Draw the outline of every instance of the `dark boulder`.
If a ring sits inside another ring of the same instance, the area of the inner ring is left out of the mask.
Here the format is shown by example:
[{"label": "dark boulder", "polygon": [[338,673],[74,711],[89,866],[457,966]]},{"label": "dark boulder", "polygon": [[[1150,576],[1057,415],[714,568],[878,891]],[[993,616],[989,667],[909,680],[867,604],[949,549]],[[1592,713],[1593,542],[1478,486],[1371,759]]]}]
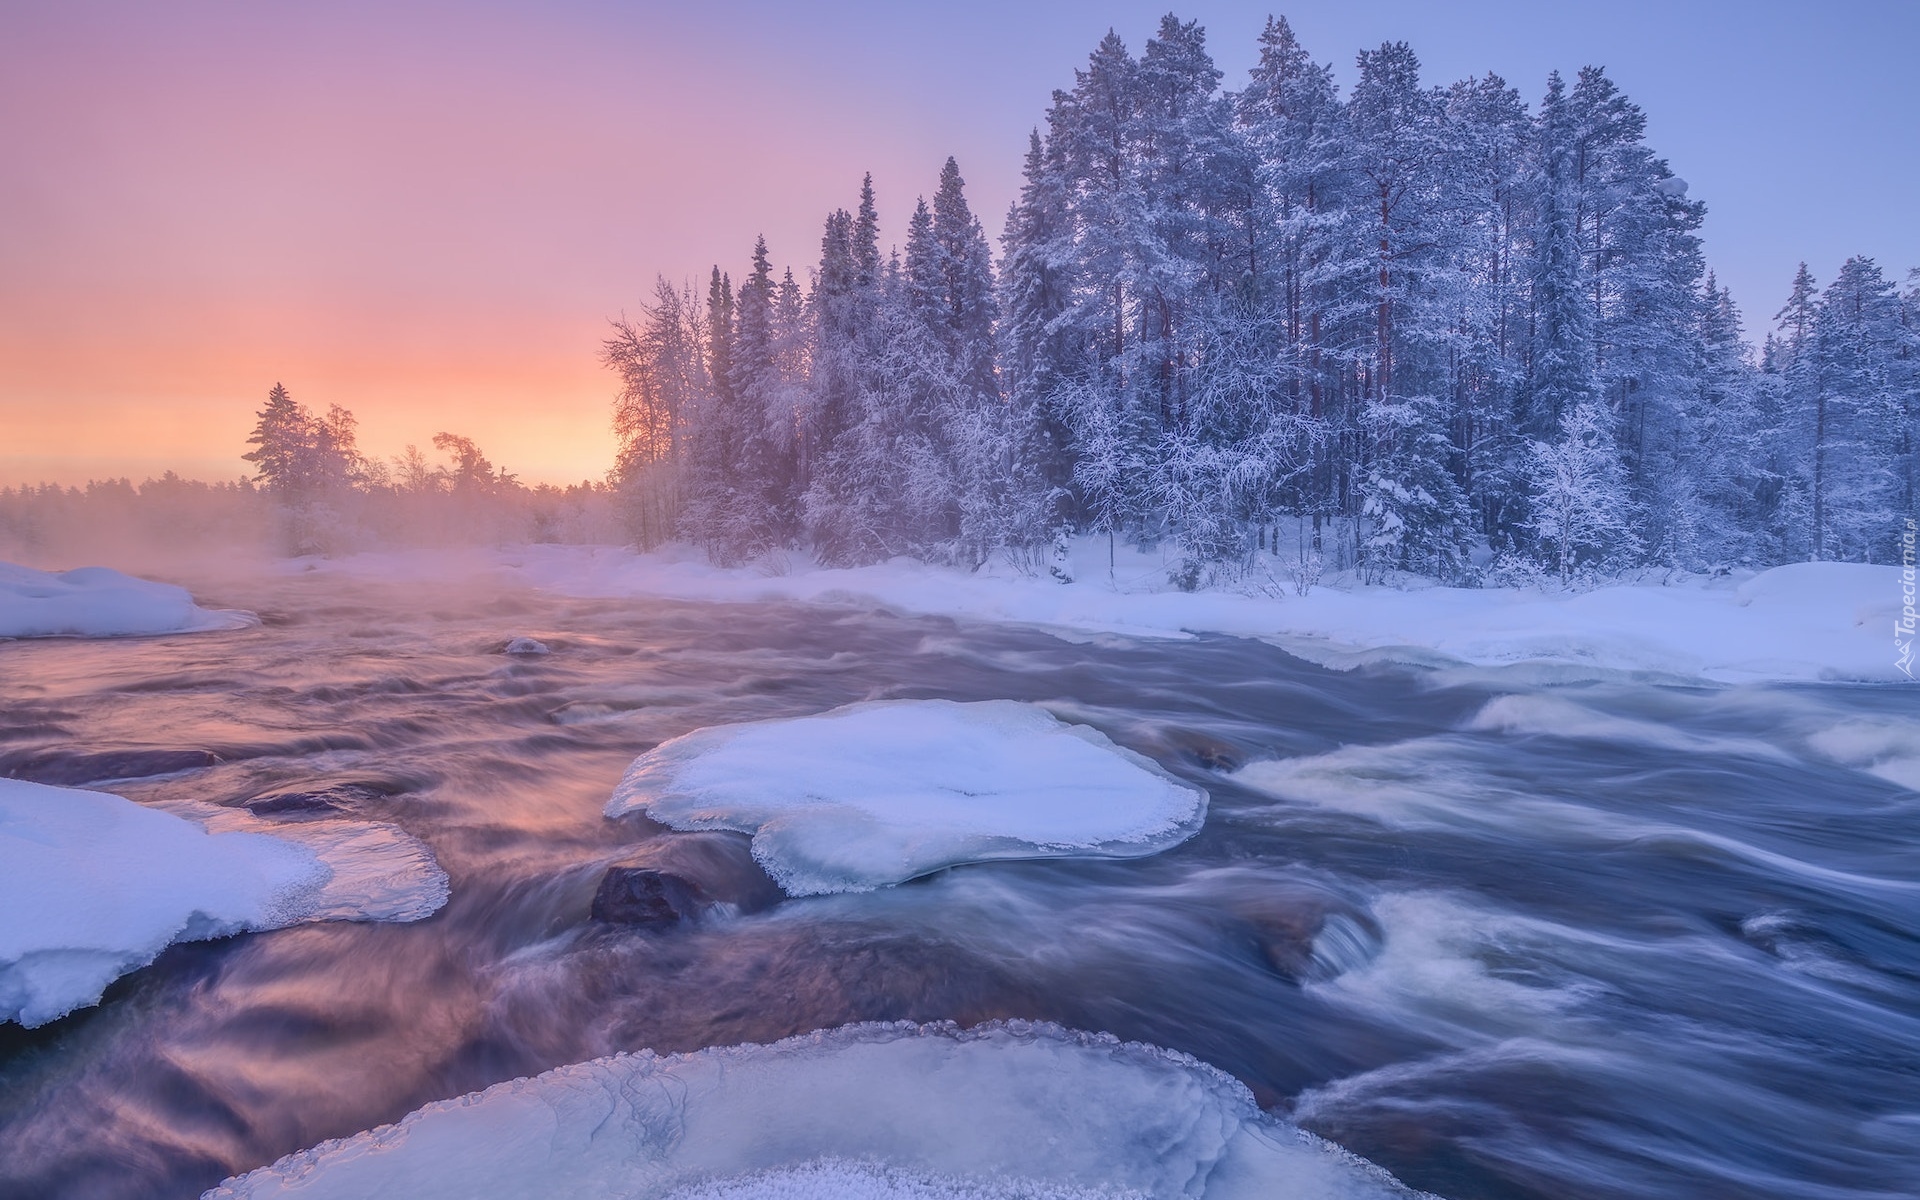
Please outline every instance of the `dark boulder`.
[{"label": "dark boulder", "polygon": [[[622,867],[651,869],[689,882],[707,899],[732,906],[742,914],[758,913],[784,901],[785,893],[753,858],[751,837],[735,831],[668,831],[655,834],[630,847],[619,862]],[[635,815],[624,819],[636,824],[645,820]]]},{"label": "dark boulder", "polygon": [[712,903],[698,886],[679,876],[651,868],[615,866],[607,870],[592,901],[591,918],[597,922],[656,928],[669,927],[694,918]]}]

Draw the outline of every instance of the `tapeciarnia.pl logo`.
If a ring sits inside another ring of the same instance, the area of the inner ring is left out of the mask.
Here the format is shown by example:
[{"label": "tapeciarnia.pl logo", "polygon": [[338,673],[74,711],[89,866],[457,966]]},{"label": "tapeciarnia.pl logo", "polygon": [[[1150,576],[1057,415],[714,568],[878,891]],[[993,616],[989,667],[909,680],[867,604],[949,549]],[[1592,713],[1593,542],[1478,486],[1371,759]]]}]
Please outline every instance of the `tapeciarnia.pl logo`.
[{"label": "tapeciarnia.pl logo", "polygon": [[1902,604],[1901,615],[1895,624],[1896,667],[1910,679],[1914,678],[1914,651],[1916,628],[1916,522],[1914,518],[1907,518],[1902,536],[1902,569],[1901,576]]}]

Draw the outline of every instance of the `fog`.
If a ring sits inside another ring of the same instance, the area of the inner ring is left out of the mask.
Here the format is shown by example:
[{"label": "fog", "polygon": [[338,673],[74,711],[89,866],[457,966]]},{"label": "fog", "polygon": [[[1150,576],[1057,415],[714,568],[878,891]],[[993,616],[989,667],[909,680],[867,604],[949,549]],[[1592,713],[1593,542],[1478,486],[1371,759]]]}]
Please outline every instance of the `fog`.
[{"label": "fog", "polygon": [[158,479],[93,481],[84,487],[30,486],[0,489],[0,559],[50,571],[98,564],[132,572],[167,574],[189,566],[232,567],[303,555],[338,557],[365,551],[541,543],[618,544],[629,540],[616,491],[590,482],[566,488],[499,483],[491,487],[462,489],[431,478],[415,486],[389,485],[336,490],[290,505],[248,482],[214,483],[183,479],[171,472]]}]

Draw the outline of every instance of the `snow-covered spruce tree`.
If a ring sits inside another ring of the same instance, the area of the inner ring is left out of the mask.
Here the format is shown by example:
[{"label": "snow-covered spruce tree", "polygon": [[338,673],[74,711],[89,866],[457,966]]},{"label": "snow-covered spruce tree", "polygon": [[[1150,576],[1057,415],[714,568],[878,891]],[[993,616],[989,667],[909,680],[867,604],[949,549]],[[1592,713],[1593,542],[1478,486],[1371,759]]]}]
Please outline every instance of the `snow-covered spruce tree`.
[{"label": "snow-covered spruce tree", "polygon": [[1531,262],[1533,325],[1527,376],[1521,392],[1517,419],[1521,429],[1536,441],[1557,431],[1570,411],[1595,395],[1592,311],[1584,291],[1574,157],[1574,131],[1563,82],[1557,72],[1550,76],[1548,91],[1537,122],[1542,174],[1538,191],[1540,208]]},{"label": "snow-covered spruce tree", "polygon": [[706,370],[706,387],[700,402],[688,417],[684,501],[678,525],[681,536],[702,547],[715,562],[738,561],[726,538],[726,518],[736,486],[735,428],[732,416],[735,405],[731,372],[734,311],[734,297],[730,278],[716,266],[712,269],[706,298],[702,340]]},{"label": "snow-covered spruce tree", "polygon": [[255,480],[291,499],[307,486],[313,471],[315,432],[312,415],[293,399],[283,384],[276,382],[257,418],[256,426],[247,440],[255,449],[243,455],[243,459],[258,466]]},{"label": "snow-covered spruce tree", "polygon": [[[905,259],[870,286],[863,281],[860,226],[830,218],[815,292],[816,336],[813,395],[848,388],[846,417],[830,443],[823,442],[804,500],[806,526],[824,560],[852,564],[905,554],[975,565],[1012,537],[1013,431],[997,385],[994,270],[984,232],[967,205],[957,162],[947,160],[932,206],[920,201],[909,224]],[[863,193],[862,211],[872,214],[870,183]]]},{"label": "snow-covered spruce tree", "polygon": [[1812,557],[1849,561],[1898,561],[1898,534],[1894,519],[1910,495],[1908,438],[1914,376],[1911,331],[1904,325],[1900,296],[1871,258],[1850,257],[1822,295],[1813,327],[1812,408],[1814,443]]},{"label": "snow-covered spruce tree", "polygon": [[785,358],[784,324],[798,302],[793,290],[776,284],[763,237],[756,242],[750,274],[742,282],[736,300],[727,367],[727,387],[716,395],[715,423],[727,452],[714,483],[707,533],[708,551],[718,563],[739,563],[789,543],[797,527],[792,421],[796,395]]},{"label": "snow-covered spruce tree", "polygon": [[1002,385],[1007,398],[1008,451],[1012,468],[1008,482],[1019,540],[1030,538],[1037,529],[1053,534],[1086,518],[1074,495],[1074,442],[1070,409],[1065,403],[1067,384],[1088,370],[1089,352],[1065,319],[1072,300],[1075,261],[1066,174],[1058,149],[1044,144],[1036,130],[1031,134],[1020,196],[1010,209],[1001,239],[1002,253],[997,280],[1001,321],[998,332]]},{"label": "snow-covered spruce tree", "polygon": [[926,323],[912,310],[903,271],[895,269],[882,276],[869,349],[863,357],[851,420],[841,436],[825,451],[804,500],[805,520],[825,561],[838,565],[859,565],[906,554],[937,559],[950,546],[958,524],[957,488],[949,439],[951,415],[961,409],[962,383],[945,367],[948,361]]},{"label": "snow-covered spruce tree", "polygon": [[1741,317],[1730,293],[1710,277],[1701,310],[1700,338],[1703,354],[1697,373],[1699,391],[1688,406],[1687,443],[1675,449],[1688,463],[1700,511],[1692,518],[1703,565],[1755,566],[1783,560],[1778,531],[1787,449],[1778,411],[1764,375],[1755,368],[1741,332]]},{"label": "snow-covered spruce tree", "polygon": [[332,405],[324,416],[316,416],[292,398],[284,386],[276,382],[247,442],[257,448],[241,456],[258,467],[254,481],[263,483],[279,514],[282,545],[293,554],[325,553],[341,548],[350,534],[356,486],[365,481],[367,465],[356,447],[356,418],[340,404]]},{"label": "snow-covered spruce tree", "polygon": [[1369,528],[1363,547],[1363,563],[1376,580],[1388,569],[1410,571],[1447,580],[1458,578],[1465,571],[1475,521],[1466,496],[1448,467],[1452,449],[1445,432],[1444,407],[1433,397],[1414,397],[1400,402],[1369,405],[1367,417],[1375,451],[1361,491]]},{"label": "snow-covered spruce tree", "polygon": [[945,162],[923,234],[917,217],[909,237],[906,265],[911,306],[945,357],[940,370],[951,382],[946,406],[933,417],[954,488],[955,513],[942,557],[977,568],[1000,546],[1045,541],[1052,531],[1033,524],[1032,483],[1020,481],[1010,456],[1015,432],[997,375],[997,305],[992,258],[985,233],[968,204],[957,162],[950,158]]},{"label": "snow-covered spruce tree", "polygon": [[1768,339],[1763,363],[1766,391],[1778,414],[1777,427],[1781,435],[1773,446],[1782,461],[1782,491],[1772,533],[1787,560],[1813,558],[1814,531],[1820,523],[1815,518],[1815,498],[1823,492],[1826,446],[1825,409],[1819,394],[1818,360],[1815,351],[1815,327],[1819,312],[1819,289],[1805,261],[1797,267],[1786,304],[1775,315],[1775,329]]}]

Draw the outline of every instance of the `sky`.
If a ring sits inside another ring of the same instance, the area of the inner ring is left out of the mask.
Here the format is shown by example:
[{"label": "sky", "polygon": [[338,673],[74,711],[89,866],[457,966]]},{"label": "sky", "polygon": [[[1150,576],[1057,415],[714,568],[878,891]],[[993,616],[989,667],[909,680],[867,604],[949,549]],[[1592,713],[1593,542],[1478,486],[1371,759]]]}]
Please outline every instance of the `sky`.
[{"label": "sky", "polygon": [[[854,205],[862,173],[872,171],[889,241],[953,154],[991,236],[1017,191],[1027,132],[1110,26],[1137,52],[1156,26],[1165,1],[909,3],[596,2],[492,3],[113,3],[0,0],[0,485],[159,475],[237,479],[255,412],[276,380],[315,409],[341,403],[360,419],[362,449],[386,457],[445,430],[473,437],[494,461],[531,483],[600,479],[611,464],[611,376],[595,360],[609,317],[637,313],[656,275],[702,278],[715,262],[739,275],[757,234],[804,283],[828,210]],[[1495,71],[1536,100],[1549,72],[1599,64],[1648,115],[1648,140],[1707,207],[1707,260],[1746,312],[1750,337],[1765,331],[1800,260],[1824,283],[1850,254],[1872,255],[1896,279],[1920,263],[1920,78],[1920,0],[1588,0],[1299,0],[1291,5],[1196,3],[1175,10],[1202,23],[1230,88],[1243,82],[1266,14],[1284,13],[1310,51],[1350,85],[1355,51],[1392,39],[1412,43],[1432,84]]]}]

